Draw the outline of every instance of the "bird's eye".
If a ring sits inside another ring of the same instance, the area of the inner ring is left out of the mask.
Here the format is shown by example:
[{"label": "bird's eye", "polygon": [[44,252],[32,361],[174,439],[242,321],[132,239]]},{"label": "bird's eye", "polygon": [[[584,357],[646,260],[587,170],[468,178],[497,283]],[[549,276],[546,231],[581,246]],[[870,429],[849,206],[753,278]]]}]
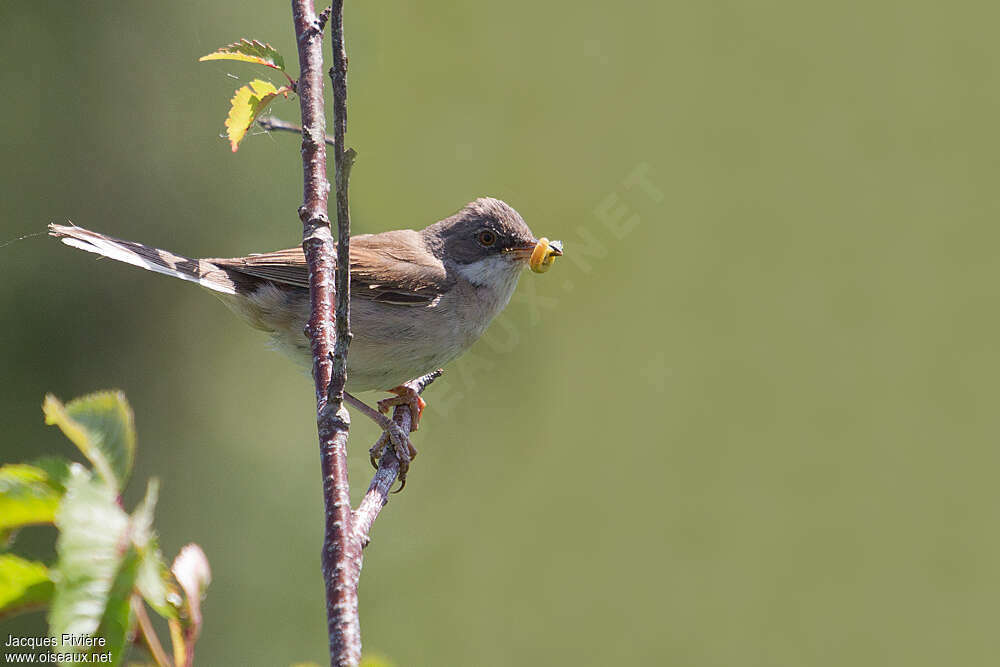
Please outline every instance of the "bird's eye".
[{"label": "bird's eye", "polygon": [[479,232],[477,236],[477,240],[482,246],[487,247],[493,246],[497,242],[497,237],[496,233],[488,229],[486,229]]}]

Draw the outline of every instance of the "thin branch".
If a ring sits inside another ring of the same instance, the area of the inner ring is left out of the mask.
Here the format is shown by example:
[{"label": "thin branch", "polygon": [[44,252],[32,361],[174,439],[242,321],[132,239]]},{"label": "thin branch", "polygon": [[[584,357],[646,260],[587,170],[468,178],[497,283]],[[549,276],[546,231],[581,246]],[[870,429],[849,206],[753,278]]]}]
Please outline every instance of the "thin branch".
[{"label": "thin branch", "polygon": [[158,667],[172,667],[173,664],[161,644],[149,617],[145,610],[145,606],[141,597],[133,595],[131,599],[131,606],[136,617],[139,633],[149,652]]},{"label": "thin branch", "polygon": [[329,399],[342,404],[347,375],[347,355],[352,336],[350,328],[350,223],[348,195],[349,178],[355,155],[354,150],[346,150],[345,139],[347,124],[347,89],[346,85],[347,63],[343,27],[343,0],[334,0],[331,6],[332,12],[330,24],[333,58],[333,65],[329,72],[333,89],[333,102],[335,185],[337,224],[337,257],[347,259],[336,263],[336,282],[335,345],[333,353],[333,375],[328,392]]},{"label": "thin branch", "polygon": [[393,420],[371,407],[345,390],[344,397],[346,402],[356,408],[368,417],[380,427],[384,432],[393,427]]},{"label": "thin branch", "polygon": [[[296,124],[272,117],[264,117],[257,120],[259,126],[268,131],[284,131],[293,132],[297,134],[301,134],[302,128]],[[329,135],[325,135],[325,143],[331,146],[335,145],[333,138]]]},{"label": "thin branch", "polygon": [[317,31],[321,33],[325,27],[330,17],[333,10],[333,6],[328,6],[319,13],[317,20]]},{"label": "thin branch", "polygon": [[[381,509],[387,504],[390,491],[399,475],[400,463],[391,446],[385,448],[374,476],[365,495],[353,516],[354,539],[362,548],[368,545],[370,538],[370,530]],[[412,416],[407,405],[399,405],[394,408],[393,420],[404,432],[409,432]],[[438,370],[406,383],[419,394],[436,379],[441,375],[442,371]]]},{"label": "thin branch", "polygon": [[[311,315],[307,328],[311,339],[325,510],[325,535],[322,556],[322,567],[326,590],[329,643],[332,665],[356,665],[360,659],[361,643],[357,607],[357,584],[360,567],[360,549],[353,537],[346,458],[349,416],[342,403],[343,388],[346,380],[346,353],[349,342],[348,309],[349,290],[342,287],[337,298],[337,333],[343,332],[343,339],[334,343],[334,286],[331,280],[336,264],[327,209],[329,188],[326,172],[325,122],[323,99],[322,49],[322,25],[310,0],[293,0],[292,4],[300,67],[297,90],[302,114],[302,151],[304,178],[303,206],[298,210],[303,226],[303,248],[309,268]],[[341,257],[349,257],[346,200],[347,173],[343,166],[343,130],[345,120],[335,124],[339,245],[345,249]],[[342,1],[333,4],[332,31],[338,31],[342,42]],[[347,283],[340,270],[337,276],[338,287]]]}]

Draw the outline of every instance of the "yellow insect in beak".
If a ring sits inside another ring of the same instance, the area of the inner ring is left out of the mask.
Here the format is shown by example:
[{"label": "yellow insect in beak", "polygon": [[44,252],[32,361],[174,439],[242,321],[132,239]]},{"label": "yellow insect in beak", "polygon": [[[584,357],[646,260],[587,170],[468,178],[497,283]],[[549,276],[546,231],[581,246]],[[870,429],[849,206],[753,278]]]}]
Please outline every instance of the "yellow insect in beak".
[{"label": "yellow insect in beak", "polygon": [[550,268],[556,257],[563,255],[562,242],[557,240],[551,242],[546,238],[542,237],[537,243],[530,256],[529,262],[529,266],[532,271],[538,273],[544,273]]}]

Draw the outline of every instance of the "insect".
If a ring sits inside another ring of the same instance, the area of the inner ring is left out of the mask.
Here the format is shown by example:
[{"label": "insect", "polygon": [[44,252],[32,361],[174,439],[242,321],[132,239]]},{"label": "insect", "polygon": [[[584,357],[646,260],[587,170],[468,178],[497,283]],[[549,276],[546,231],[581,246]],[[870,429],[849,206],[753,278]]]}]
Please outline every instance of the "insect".
[{"label": "insect", "polygon": [[562,242],[557,240],[550,241],[543,236],[536,245],[531,254],[529,262],[530,269],[534,272],[539,273],[544,273],[550,268],[556,257],[562,254]]}]

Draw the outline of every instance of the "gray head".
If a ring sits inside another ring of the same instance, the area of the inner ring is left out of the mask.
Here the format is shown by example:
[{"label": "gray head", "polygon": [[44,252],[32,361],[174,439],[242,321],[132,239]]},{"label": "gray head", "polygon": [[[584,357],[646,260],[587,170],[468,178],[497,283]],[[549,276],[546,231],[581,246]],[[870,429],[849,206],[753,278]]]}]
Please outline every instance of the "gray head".
[{"label": "gray head", "polygon": [[525,266],[537,241],[520,215],[505,202],[492,198],[479,198],[463,207],[459,212],[424,229],[421,233],[427,246],[446,266],[451,265],[474,284],[491,284],[505,281],[508,274],[515,274]]}]

